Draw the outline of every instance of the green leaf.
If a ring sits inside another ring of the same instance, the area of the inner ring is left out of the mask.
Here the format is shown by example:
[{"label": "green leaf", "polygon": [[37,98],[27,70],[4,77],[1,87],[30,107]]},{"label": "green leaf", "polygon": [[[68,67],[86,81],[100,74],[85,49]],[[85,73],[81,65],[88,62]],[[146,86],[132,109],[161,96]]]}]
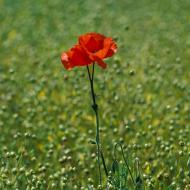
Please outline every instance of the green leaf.
[{"label": "green leaf", "polygon": [[92,139],[90,139],[89,142],[91,144],[96,144],[96,141]]},{"label": "green leaf", "polygon": [[112,164],[112,172],[115,173],[117,171],[119,171],[119,165],[117,160],[114,160]]},{"label": "green leaf", "polygon": [[140,176],[139,174],[135,180],[136,185],[135,190],[143,190],[143,182]]}]

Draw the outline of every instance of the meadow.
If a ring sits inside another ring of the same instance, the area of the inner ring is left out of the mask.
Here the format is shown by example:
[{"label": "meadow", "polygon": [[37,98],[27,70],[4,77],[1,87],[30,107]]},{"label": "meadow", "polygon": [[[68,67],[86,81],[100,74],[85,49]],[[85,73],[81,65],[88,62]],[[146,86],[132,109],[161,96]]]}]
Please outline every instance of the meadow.
[{"label": "meadow", "polygon": [[[69,48],[75,43],[78,36],[84,33],[93,31],[114,37],[118,45],[118,51],[115,56],[107,60],[108,67],[104,70],[96,66],[95,86],[100,113],[101,140],[106,162],[110,168],[113,161],[113,151],[115,143],[121,142],[124,148],[125,155],[134,174],[136,173],[134,163],[138,160],[144,190],[190,190],[190,184],[190,34],[190,0],[162,0],[158,1],[148,0],[135,1],[131,0],[95,0],[47,0],[0,0],[0,190],[87,190],[98,189],[98,176],[96,156],[96,147],[89,141],[95,137],[95,120],[91,106],[89,83],[86,68],[76,68],[70,71],[65,70],[61,63],[60,58],[61,53]],[[128,183],[125,189],[119,190],[134,190],[128,175]],[[118,158],[122,164],[121,150],[118,150]]]}]

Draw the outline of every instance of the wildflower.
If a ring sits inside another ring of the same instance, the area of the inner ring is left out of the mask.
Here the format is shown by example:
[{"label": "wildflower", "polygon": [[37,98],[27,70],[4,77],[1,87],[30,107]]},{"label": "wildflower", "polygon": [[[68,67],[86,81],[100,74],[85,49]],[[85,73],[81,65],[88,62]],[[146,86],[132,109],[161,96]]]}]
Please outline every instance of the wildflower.
[{"label": "wildflower", "polygon": [[62,53],[61,58],[62,63],[66,69],[70,70],[74,67],[79,66],[86,66],[96,62],[97,64],[103,68],[106,68],[106,63],[102,60],[108,57],[111,57],[117,50],[117,46],[116,44],[111,37],[105,37],[104,35],[97,33],[93,32],[91,33],[87,33],[78,37],[80,38],[78,39],[79,43],[75,45],[69,51],[65,52]]}]

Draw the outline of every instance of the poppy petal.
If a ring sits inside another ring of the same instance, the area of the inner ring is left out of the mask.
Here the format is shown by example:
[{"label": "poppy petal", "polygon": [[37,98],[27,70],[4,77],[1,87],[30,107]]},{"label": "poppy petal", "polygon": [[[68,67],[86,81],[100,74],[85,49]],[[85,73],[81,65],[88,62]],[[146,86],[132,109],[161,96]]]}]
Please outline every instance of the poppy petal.
[{"label": "poppy petal", "polygon": [[71,63],[70,65],[68,54],[66,53],[62,53],[61,57],[61,61],[65,68],[65,69],[70,70],[68,69],[72,68]]},{"label": "poppy petal", "polygon": [[84,66],[88,65],[92,63],[92,60],[90,60],[88,55],[87,54],[80,45],[76,44],[78,45],[76,45],[67,52],[66,53],[62,53],[61,58],[62,63],[67,70],[68,68],[68,70],[76,66]]},{"label": "poppy petal", "polygon": [[98,65],[102,67],[104,70],[107,66],[107,64],[101,59],[97,56],[94,55],[94,61],[96,61]]}]

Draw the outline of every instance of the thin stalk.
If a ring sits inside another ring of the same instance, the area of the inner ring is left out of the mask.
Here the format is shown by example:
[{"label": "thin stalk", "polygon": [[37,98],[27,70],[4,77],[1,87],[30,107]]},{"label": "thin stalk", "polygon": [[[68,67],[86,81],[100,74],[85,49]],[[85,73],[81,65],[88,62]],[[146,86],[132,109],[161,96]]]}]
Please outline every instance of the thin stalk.
[{"label": "thin stalk", "polygon": [[108,178],[108,173],[107,168],[105,162],[105,161],[102,150],[100,150],[100,152],[103,164],[105,173]]},{"label": "thin stalk", "polygon": [[123,159],[125,163],[125,165],[126,165],[129,172],[131,178],[134,186],[135,186],[135,181],[133,177],[132,173],[129,166],[127,162],[127,159],[125,157],[122,145],[120,144],[122,143],[117,143],[115,146],[114,153],[114,157],[116,160],[116,153],[115,153],[117,145],[119,145],[121,149]]},{"label": "thin stalk", "polygon": [[127,167],[129,172],[134,185],[135,185],[135,182],[131,171],[126,159],[124,155],[123,147],[120,145],[121,146],[122,154],[124,161]]},{"label": "thin stalk", "polygon": [[[102,177],[100,163],[100,152],[99,137],[99,122],[98,111],[98,107],[96,103],[95,95],[93,85],[93,81],[91,77],[89,68],[87,65],[87,69],[90,83],[91,91],[92,98],[93,102],[92,107],[95,113],[96,119],[96,142],[98,154],[97,155],[98,160],[99,176],[99,180],[101,186],[102,184]],[[94,75],[95,74],[91,75],[94,76]],[[94,73],[94,68],[93,71]]]},{"label": "thin stalk", "polygon": [[87,69],[90,83],[91,90],[91,94],[93,102],[92,107],[94,111],[96,119],[96,142],[98,154],[97,153],[98,160],[98,164],[100,180],[100,186],[102,183],[102,177],[100,163],[100,155],[101,157],[104,168],[104,170],[107,177],[108,175],[107,168],[106,166],[104,157],[102,152],[100,148],[100,142],[99,125],[99,119],[98,110],[98,106],[96,102],[96,98],[94,90],[94,77],[95,65],[93,62],[92,72],[92,76],[91,76],[89,67],[87,65]]},{"label": "thin stalk", "polygon": [[92,74],[92,81],[94,81],[94,73],[95,69],[94,71],[95,67],[95,63],[93,63]]}]

